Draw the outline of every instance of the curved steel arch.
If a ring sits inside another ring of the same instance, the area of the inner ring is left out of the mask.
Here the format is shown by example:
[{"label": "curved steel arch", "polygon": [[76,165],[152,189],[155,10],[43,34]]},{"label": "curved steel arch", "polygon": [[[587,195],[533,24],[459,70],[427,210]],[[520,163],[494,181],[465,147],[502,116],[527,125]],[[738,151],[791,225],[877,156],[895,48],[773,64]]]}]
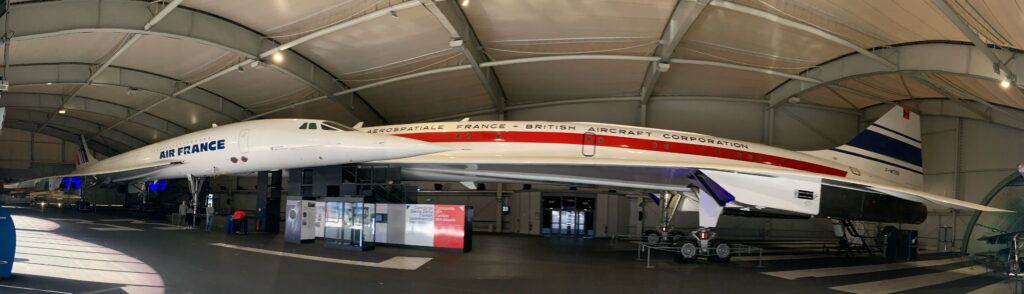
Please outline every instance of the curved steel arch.
[{"label": "curved steel arch", "polygon": [[[529,57],[479,63],[479,67],[484,68],[521,64],[566,61],[591,60],[604,60],[634,62],[659,62],[659,57],[623,55],[560,55],[556,56]],[[341,95],[411,79],[450,72],[473,69],[473,65],[459,65],[418,72],[386,79],[334,93],[334,95]],[[791,75],[767,69],[713,61],[682,59],[671,59],[671,63],[695,64],[725,68],[736,70],[747,71],[782,77],[795,78]],[[245,119],[249,120],[261,117],[290,108],[328,98],[328,96],[320,96],[274,109],[262,112]],[[505,106],[507,110],[514,106]],[[498,112],[497,108],[490,112]],[[483,109],[475,112],[485,112]],[[815,80],[807,78],[803,80]]]},{"label": "curved steel arch", "polygon": [[[5,92],[0,102],[0,107],[58,109],[62,106],[68,110],[83,111],[107,116],[120,119],[130,116],[135,110],[127,106],[84,96],[77,96],[69,101],[70,96],[39,93],[15,92]],[[147,113],[128,121],[136,124],[150,128],[169,136],[176,136],[186,134],[189,130],[171,121]]]},{"label": "curved steel arch", "polygon": [[[19,108],[15,108],[7,111],[5,120],[20,121],[31,122],[41,126],[48,121],[51,124],[59,125],[66,129],[77,131],[81,134],[94,134],[103,129],[103,125],[84,119],[61,115],[55,116],[51,121],[48,113],[44,112]],[[129,149],[133,149],[148,145],[145,141],[117,130],[107,133],[102,136],[119,144],[123,145]]]},{"label": "curved steel arch", "polygon": [[[896,72],[943,72],[971,76],[977,78],[999,81],[1002,77],[982,50],[973,45],[954,42],[931,42],[899,45],[875,50],[878,54],[887,56],[895,61],[896,66],[895,70],[885,65],[878,63],[863,55],[852,54],[831,60],[800,74],[804,77],[819,80],[818,84],[812,81],[791,79],[786,81],[766,94],[770,107],[775,107],[780,103],[817,87],[831,85],[842,80],[872,75]],[[1021,54],[1013,51],[1013,55],[1005,66],[1018,72],[1024,69],[1024,61],[1017,57]]]},{"label": "curved steel arch", "polygon": [[[51,83],[68,84],[86,84],[93,70],[93,65],[82,63],[48,63],[46,64],[31,64],[11,65],[9,74],[11,86],[24,85],[43,85]],[[139,70],[121,67],[110,66],[92,81],[91,84],[117,86],[136,89],[170,97],[187,83],[167,77]],[[175,98],[194,105],[211,110],[233,120],[239,120],[252,114],[239,105],[223,97],[206,90],[201,90],[179,95]]]},{"label": "curved steel arch", "polygon": [[[283,46],[274,40],[266,37],[254,30],[234,22],[200,10],[183,6],[160,12],[164,14],[157,24],[149,23],[157,12],[147,1],[137,1],[88,0],[84,1],[49,1],[12,3],[11,27],[16,29],[15,41],[75,33],[92,33],[103,32],[161,36],[195,42],[232,52],[250,60],[262,60],[266,51]],[[289,62],[281,64],[267,63],[272,67],[326,94],[343,90],[347,88],[322,67],[289,48],[279,50],[290,57]],[[370,115],[381,118],[373,107],[356,95],[351,97],[352,102],[367,109],[372,113],[348,108],[354,117],[361,118]],[[234,71],[234,66],[216,74],[212,78]],[[356,23],[357,18],[343,23]],[[105,15],[117,15],[117,17],[102,17]]]},{"label": "curved steel arch", "polygon": [[[40,126],[40,124],[22,121],[6,121],[3,127],[9,129],[16,129],[34,133],[39,133],[51,136],[76,145],[81,143],[76,133],[69,131],[57,126],[50,126],[42,130],[37,132]],[[128,150],[121,150],[113,148],[102,142],[95,141],[89,143],[89,146],[93,151],[101,153],[108,156],[113,156]]]},{"label": "curved steel arch", "polygon": [[[4,106],[8,109],[15,110],[22,110],[40,112],[48,114],[54,112],[55,108],[28,106]],[[40,124],[40,128],[44,128],[55,119],[60,116],[66,116],[95,123],[95,121],[90,119],[81,118],[71,114],[59,114],[56,116],[51,115],[47,117],[50,119],[43,124]],[[110,117],[115,119],[117,118],[106,113],[102,113],[91,110],[80,109],[76,109],[75,112],[93,114],[101,116]],[[139,137],[131,136],[147,144],[152,143],[149,141],[156,141],[154,140],[144,140]],[[168,134],[154,129],[152,130],[159,132],[165,137],[172,137]],[[95,133],[91,135],[95,137]],[[128,134],[122,131],[120,131],[123,133]],[[145,127],[147,126],[141,125],[139,125]],[[97,125],[101,124],[96,123]]]},{"label": "curved steel arch", "polygon": [[[643,102],[642,97],[636,96],[618,97],[582,98],[511,105],[504,108],[509,111],[555,106],[578,104],[591,103],[630,102]],[[766,100],[755,98],[712,96],[666,96],[651,96],[648,99],[652,101],[708,101],[731,102],[762,104],[767,104]],[[455,114],[441,116],[420,120],[420,122],[432,122],[463,118],[471,116],[495,113],[494,109],[486,108]],[[816,109],[858,115],[860,112],[847,109],[820,105],[808,104],[795,104],[796,107]]]}]

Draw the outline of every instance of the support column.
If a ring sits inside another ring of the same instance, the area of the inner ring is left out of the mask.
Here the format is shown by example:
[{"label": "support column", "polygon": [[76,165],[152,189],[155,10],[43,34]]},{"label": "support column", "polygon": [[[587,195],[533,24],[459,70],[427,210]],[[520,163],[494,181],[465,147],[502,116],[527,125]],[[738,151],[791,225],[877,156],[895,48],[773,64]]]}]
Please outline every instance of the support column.
[{"label": "support column", "polygon": [[505,202],[503,195],[503,188],[504,184],[498,182],[497,187],[497,199],[498,203],[497,207],[496,228],[496,232],[501,233],[503,230],[503,209]]},{"label": "support column", "polygon": [[269,183],[269,196],[266,200],[266,206],[263,214],[266,220],[262,222],[264,224],[265,228],[264,232],[272,233],[276,233],[280,231],[281,213],[281,202],[282,198],[281,194],[282,186],[282,171],[280,170],[268,172],[270,176]]},{"label": "support column", "polygon": [[269,196],[269,172],[265,171],[261,171],[257,173],[256,207],[258,211],[257,215],[257,221],[259,225],[256,230],[260,232],[265,232],[267,228],[265,213],[261,213],[267,210],[267,204]]}]

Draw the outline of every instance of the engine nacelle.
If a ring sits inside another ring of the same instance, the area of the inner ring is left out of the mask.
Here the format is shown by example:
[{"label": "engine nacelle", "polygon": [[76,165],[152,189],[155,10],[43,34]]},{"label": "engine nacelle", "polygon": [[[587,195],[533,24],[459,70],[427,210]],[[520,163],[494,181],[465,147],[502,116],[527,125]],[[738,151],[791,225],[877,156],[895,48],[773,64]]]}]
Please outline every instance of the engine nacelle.
[{"label": "engine nacelle", "polygon": [[906,200],[887,195],[840,188],[826,185],[822,185],[820,207],[818,216],[837,218],[851,220],[870,221],[894,223],[920,224],[927,218],[927,208],[921,203]]}]

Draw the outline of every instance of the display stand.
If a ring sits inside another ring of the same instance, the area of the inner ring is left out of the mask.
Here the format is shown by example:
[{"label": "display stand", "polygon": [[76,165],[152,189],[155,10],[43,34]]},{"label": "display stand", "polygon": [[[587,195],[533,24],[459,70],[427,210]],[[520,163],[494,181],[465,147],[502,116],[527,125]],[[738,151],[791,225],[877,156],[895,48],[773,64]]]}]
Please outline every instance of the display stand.
[{"label": "display stand", "polygon": [[8,278],[11,276],[14,260],[16,241],[16,234],[14,225],[11,216],[6,209],[0,207],[0,278]]},{"label": "display stand", "polygon": [[324,241],[325,247],[358,251],[365,251],[375,249],[375,220],[374,216],[375,204],[371,203],[365,203],[365,199],[361,197],[327,197],[326,202],[326,211]]}]

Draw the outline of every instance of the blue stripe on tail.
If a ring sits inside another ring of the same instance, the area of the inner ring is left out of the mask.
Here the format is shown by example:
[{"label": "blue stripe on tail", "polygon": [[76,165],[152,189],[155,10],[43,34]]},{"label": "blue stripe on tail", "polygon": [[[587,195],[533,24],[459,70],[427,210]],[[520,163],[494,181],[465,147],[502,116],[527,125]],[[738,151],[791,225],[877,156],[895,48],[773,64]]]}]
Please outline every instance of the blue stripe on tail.
[{"label": "blue stripe on tail", "polygon": [[866,129],[849,142],[847,145],[869,151],[888,156],[917,166],[922,166],[922,153],[920,148],[891,137]]}]

